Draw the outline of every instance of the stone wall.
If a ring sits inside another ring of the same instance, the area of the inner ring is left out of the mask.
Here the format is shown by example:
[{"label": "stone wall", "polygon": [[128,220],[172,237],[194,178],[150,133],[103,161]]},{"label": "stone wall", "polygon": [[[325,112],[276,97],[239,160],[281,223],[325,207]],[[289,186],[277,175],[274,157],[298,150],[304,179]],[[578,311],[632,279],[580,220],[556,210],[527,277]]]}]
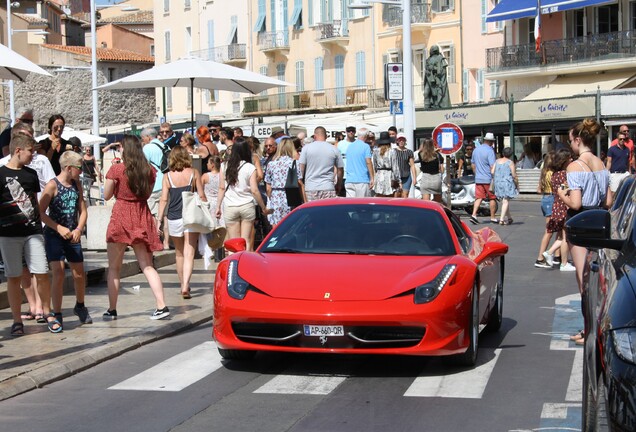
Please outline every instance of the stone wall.
[{"label": "stone wall", "polygon": [[[25,82],[15,82],[15,108],[32,107],[34,112],[36,134],[48,133],[48,118],[54,114],[63,114],[67,125],[76,129],[92,129],[92,78],[90,69],[71,69],[66,72],[54,72],[54,68],[44,68],[53,74],[52,78],[31,73]],[[100,127],[129,123],[139,124],[157,121],[155,95],[155,88],[147,89],[99,91],[99,119]],[[115,76],[122,75],[122,64],[111,63],[101,63],[98,72],[98,85],[107,83],[104,72],[108,73],[109,67],[115,70]],[[126,75],[137,73],[148,68],[148,66],[125,64]],[[4,88],[5,92],[5,112],[9,112],[8,88]]]}]

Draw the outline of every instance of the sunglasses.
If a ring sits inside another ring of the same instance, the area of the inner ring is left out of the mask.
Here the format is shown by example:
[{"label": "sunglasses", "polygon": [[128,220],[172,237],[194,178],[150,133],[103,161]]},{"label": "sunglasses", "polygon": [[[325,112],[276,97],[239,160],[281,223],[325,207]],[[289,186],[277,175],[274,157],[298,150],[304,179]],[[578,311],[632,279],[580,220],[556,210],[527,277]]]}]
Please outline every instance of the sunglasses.
[{"label": "sunglasses", "polygon": [[160,134],[168,134],[172,131],[160,131]]}]

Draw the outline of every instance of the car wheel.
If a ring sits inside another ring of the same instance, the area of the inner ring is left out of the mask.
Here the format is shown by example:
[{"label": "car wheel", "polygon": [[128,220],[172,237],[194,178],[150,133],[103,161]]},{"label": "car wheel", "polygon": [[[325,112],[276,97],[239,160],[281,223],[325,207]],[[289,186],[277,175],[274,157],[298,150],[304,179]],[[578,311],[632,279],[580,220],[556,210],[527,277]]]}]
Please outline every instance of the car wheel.
[{"label": "car wheel", "polygon": [[499,280],[496,287],[496,298],[495,303],[490,313],[488,323],[485,329],[490,332],[494,332],[498,331],[501,327],[503,319],[503,294],[504,272],[504,259],[503,255],[500,259],[500,273]]},{"label": "car wheel", "polygon": [[600,375],[597,382],[597,399],[595,405],[595,416],[594,431],[599,432],[609,431],[608,421],[606,409],[606,392],[605,385],[602,378],[602,375]]},{"label": "car wheel", "polygon": [[253,359],[256,353],[255,351],[244,350],[240,350],[224,349],[218,348],[218,351],[222,358],[228,360],[249,360]]},{"label": "car wheel", "polygon": [[478,350],[479,332],[479,294],[478,283],[476,280],[474,287],[473,286],[471,313],[469,326],[470,338],[470,343],[465,353],[452,356],[450,359],[452,363],[458,366],[470,367],[476,364]]}]

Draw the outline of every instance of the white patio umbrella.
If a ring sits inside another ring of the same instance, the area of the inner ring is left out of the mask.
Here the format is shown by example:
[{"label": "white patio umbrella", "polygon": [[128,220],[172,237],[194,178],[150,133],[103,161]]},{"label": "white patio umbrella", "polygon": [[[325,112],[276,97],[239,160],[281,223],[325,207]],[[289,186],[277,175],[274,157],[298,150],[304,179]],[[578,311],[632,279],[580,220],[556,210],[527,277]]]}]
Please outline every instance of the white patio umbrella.
[{"label": "white patio umbrella", "polygon": [[[82,146],[92,146],[97,143],[98,144],[104,144],[107,140],[106,138],[99,136],[92,135],[88,133],[79,131],[67,126],[63,129],[62,138],[67,140],[72,137],[76,137],[80,139]],[[37,142],[48,137],[50,135],[46,134],[34,138]]]},{"label": "white patio umbrella", "polygon": [[[162,87],[189,87],[192,99],[194,87],[213,90],[220,90],[256,94],[273,87],[293,86],[293,84],[239,68],[216,62],[193,57],[186,57],[173,62],[159,65],[147,70],[123,78],[96,88],[102,90],[128,89]],[[194,104],[192,104],[191,111],[192,128],[194,126]]]},{"label": "white patio umbrella", "polygon": [[0,43],[0,79],[24,81],[27,75],[31,72],[47,76],[52,76],[51,74],[26,58],[5,46]]}]

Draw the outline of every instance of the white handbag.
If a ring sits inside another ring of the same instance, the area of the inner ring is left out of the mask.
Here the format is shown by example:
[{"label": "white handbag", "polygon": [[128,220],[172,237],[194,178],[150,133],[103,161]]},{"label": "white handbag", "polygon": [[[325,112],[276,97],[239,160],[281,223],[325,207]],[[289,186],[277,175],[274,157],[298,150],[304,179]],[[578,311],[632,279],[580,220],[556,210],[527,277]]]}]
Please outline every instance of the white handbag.
[{"label": "white handbag", "polygon": [[210,212],[210,203],[202,201],[197,192],[184,191],[182,194],[182,200],[183,204],[182,211],[183,223],[184,229],[188,230],[192,232],[207,233],[212,232],[216,227],[216,222]]}]

